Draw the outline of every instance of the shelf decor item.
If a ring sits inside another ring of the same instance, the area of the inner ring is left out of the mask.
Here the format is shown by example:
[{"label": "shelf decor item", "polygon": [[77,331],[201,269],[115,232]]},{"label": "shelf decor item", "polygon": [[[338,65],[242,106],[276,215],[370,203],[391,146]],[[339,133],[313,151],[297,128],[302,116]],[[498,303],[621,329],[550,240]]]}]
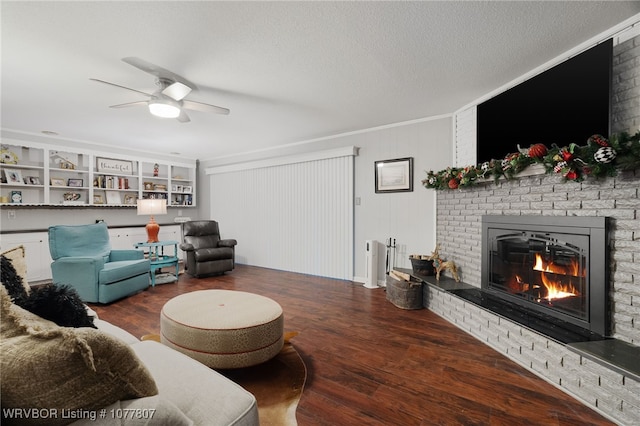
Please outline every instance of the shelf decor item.
[{"label": "shelf decor item", "polygon": [[158,242],[158,236],[160,225],[154,220],[154,215],[160,215],[167,214],[167,199],[137,199],[137,215],[150,215],[150,222],[145,226],[148,238],[147,242],[149,243]]},{"label": "shelf decor item", "polygon": [[66,182],[64,179],[60,178],[50,178],[51,186],[55,186],[59,187],[62,186],[66,186]]},{"label": "shelf decor item", "polygon": [[375,161],[375,193],[409,192],[413,192],[413,157],[404,158],[380,161]]},{"label": "shelf decor item", "polygon": [[19,160],[19,158],[17,154],[12,151],[7,147],[1,147],[0,150],[0,163],[9,164],[18,164]]},{"label": "shelf decor item", "polygon": [[122,203],[120,196],[120,193],[117,191],[104,191],[106,192],[106,196],[107,204],[112,205],[118,205]]},{"label": "shelf decor item", "polygon": [[97,171],[103,173],[127,174],[129,175],[133,174],[133,162],[131,161],[110,159],[98,157],[97,156],[96,161]]},{"label": "shelf decor item", "polygon": [[82,187],[83,185],[83,179],[77,179],[69,178],[67,184],[70,187]]},{"label": "shelf decor item", "polygon": [[21,171],[16,169],[4,169],[5,176],[6,178],[7,184],[18,185],[23,185],[24,183],[22,176]]},{"label": "shelf decor item", "polygon": [[11,191],[10,194],[10,202],[16,204],[21,204],[22,202],[22,193],[23,192],[15,190],[17,191]]},{"label": "shelf decor item", "polygon": [[68,193],[64,193],[63,196],[64,201],[76,201],[80,200],[81,196],[81,194],[74,192],[66,192]]},{"label": "shelf decor item", "polygon": [[130,194],[126,194],[124,197],[124,204],[129,205],[136,205],[137,201],[137,197],[134,195]]}]

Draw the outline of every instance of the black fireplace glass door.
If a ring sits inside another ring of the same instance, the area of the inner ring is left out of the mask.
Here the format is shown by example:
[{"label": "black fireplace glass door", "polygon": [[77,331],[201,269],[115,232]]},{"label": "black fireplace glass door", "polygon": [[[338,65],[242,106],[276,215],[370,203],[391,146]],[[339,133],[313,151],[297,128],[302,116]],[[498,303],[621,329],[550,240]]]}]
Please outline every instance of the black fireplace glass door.
[{"label": "black fireplace glass door", "polygon": [[489,289],[515,301],[533,305],[539,310],[553,310],[583,320],[589,320],[588,260],[589,236],[584,235],[553,233],[540,233],[528,231],[515,231],[500,229],[490,229],[489,241]]}]

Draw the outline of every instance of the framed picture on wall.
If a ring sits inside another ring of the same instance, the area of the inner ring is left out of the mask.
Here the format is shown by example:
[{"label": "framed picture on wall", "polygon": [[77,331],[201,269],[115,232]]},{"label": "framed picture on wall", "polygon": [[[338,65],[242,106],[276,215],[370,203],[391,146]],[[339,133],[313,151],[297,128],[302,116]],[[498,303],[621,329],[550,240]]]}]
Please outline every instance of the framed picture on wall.
[{"label": "framed picture on wall", "polygon": [[375,181],[375,193],[409,192],[413,192],[413,157],[379,161],[375,161],[374,165]]}]

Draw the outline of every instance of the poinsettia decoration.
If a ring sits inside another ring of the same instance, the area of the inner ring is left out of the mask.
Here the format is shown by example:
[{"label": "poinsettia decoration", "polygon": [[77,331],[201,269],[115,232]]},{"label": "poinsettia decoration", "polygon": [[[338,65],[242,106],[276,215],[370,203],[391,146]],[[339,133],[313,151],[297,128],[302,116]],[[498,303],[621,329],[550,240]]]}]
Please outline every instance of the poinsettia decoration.
[{"label": "poinsettia decoration", "polygon": [[541,142],[524,149],[518,146],[518,152],[510,153],[500,160],[495,159],[478,165],[456,168],[450,167],[439,172],[429,171],[426,178],[422,182],[423,186],[439,190],[464,188],[475,184],[479,180],[484,181],[492,178],[497,182],[502,176],[506,179],[512,179],[532,164],[543,164],[547,173],[561,174],[568,181],[581,181],[588,177],[597,177],[614,176],[621,170],[631,170],[640,169],[640,131],[632,136],[625,132],[614,135],[608,139],[601,135],[597,134],[588,138],[586,145],[580,146],[574,143],[561,147],[554,143],[549,148]]}]

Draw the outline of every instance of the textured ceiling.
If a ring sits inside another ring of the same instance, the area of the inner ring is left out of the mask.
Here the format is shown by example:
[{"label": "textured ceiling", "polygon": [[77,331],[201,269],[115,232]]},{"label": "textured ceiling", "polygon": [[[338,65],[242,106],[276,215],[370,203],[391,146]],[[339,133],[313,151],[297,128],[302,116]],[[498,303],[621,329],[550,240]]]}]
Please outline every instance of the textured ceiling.
[{"label": "textured ceiling", "polygon": [[[57,132],[60,137],[103,145],[154,151],[165,154],[178,152],[186,158],[207,159],[260,150],[388,124],[451,113],[466,104],[554,58],[640,12],[639,2],[176,2],[1,2],[2,70],[2,129],[38,134],[44,130]],[[120,60],[128,56],[136,56],[170,70],[197,84],[199,89],[187,98],[230,108],[229,116],[190,111],[191,123],[152,117],[144,106],[114,109],[107,106],[146,99],[136,93],[92,82],[88,78],[98,78],[146,92],[154,91],[154,78]]]}]

